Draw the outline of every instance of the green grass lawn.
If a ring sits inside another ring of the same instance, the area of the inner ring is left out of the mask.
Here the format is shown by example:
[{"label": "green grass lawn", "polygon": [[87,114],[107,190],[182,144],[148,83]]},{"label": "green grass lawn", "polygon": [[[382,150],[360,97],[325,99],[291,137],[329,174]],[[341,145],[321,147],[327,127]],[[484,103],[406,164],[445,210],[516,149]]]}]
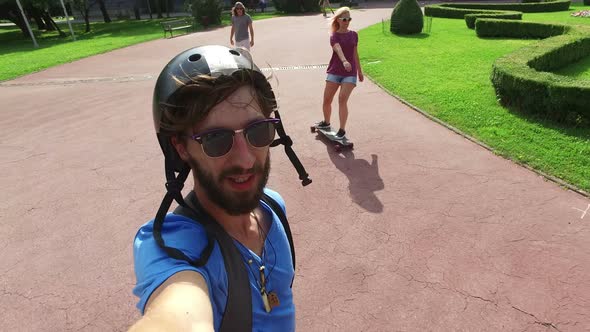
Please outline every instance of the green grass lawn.
[{"label": "green grass lawn", "polygon": [[[383,33],[381,23],[360,31],[359,53],[365,72],[383,87],[430,114],[474,137],[494,148],[497,153],[526,164],[545,173],[552,174],[590,193],[590,128],[574,128],[562,126],[526,115],[511,112],[498,104],[490,78],[492,64],[498,58],[535,41],[503,38],[486,39],[478,38],[473,30],[467,29],[464,20],[455,19],[433,18],[431,33],[404,37],[391,34],[387,23]],[[580,24],[590,24],[590,19],[569,17],[569,12],[526,14],[524,20],[553,21]],[[589,59],[580,62],[563,69],[563,74],[588,78]]]},{"label": "green grass lawn", "polygon": [[[61,29],[68,34],[68,38],[60,38],[56,32],[47,32],[35,31],[36,38],[40,47],[35,49],[30,39],[23,37],[21,31],[15,27],[0,27],[0,81],[8,80],[54,66],[120,48],[160,38],[164,35],[160,22],[177,18],[168,18],[166,19],[140,20],[130,20],[114,21],[108,24],[100,22],[91,23],[91,32],[85,33],[85,24],[74,24],[73,29],[78,41],[72,42],[66,21],[59,23]],[[280,16],[276,13],[249,13],[254,20]],[[223,15],[222,25],[230,24],[229,15]],[[200,30],[203,28],[197,25],[196,30]]]}]

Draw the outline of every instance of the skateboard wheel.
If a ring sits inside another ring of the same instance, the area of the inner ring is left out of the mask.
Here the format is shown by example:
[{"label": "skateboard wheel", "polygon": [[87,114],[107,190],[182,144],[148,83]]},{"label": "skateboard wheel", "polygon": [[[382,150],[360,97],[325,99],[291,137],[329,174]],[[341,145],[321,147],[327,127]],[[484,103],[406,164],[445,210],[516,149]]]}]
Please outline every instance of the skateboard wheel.
[{"label": "skateboard wheel", "polygon": [[315,133],[316,129],[314,126],[312,126],[310,127],[311,133]]},{"label": "skateboard wheel", "polygon": [[341,152],[342,149],[341,148],[339,145],[335,145],[334,148],[336,152]]}]

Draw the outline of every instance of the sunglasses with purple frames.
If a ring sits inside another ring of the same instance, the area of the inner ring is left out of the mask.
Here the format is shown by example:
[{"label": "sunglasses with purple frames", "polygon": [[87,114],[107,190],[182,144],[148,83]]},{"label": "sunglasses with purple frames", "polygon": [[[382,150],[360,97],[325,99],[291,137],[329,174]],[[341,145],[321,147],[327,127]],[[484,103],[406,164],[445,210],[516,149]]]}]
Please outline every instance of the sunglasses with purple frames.
[{"label": "sunglasses with purple frames", "polygon": [[211,158],[221,157],[229,153],[234,143],[235,134],[242,132],[248,142],[252,147],[259,148],[269,146],[274,140],[276,130],[275,125],[280,122],[280,119],[270,118],[252,122],[244,128],[236,130],[221,128],[208,130],[204,132],[193,135],[185,135],[201,144],[204,153]]}]

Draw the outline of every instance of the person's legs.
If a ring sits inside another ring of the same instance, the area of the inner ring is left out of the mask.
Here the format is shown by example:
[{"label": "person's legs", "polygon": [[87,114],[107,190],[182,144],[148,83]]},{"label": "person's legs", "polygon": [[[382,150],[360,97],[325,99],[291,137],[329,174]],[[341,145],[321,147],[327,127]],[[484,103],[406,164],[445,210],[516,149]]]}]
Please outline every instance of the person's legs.
[{"label": "person's legs", "polygon": [[323,106],[323,111],[324,119],[325,123],[329,124],[330,123],[331,113],[331,105],[336,92],[340,86],[340,84],[330,81],[326,80],[325,91],[324,89]]},{"label": "person's legs", "polygon": [[340,91],[338,99],[339,107],[339,112],[340,128],[344,133],[348,115],[348,108],[347,103],[349,98],[352,91],[355,87],[355,84],[351,83],[347,83],[343,82]]},{"label": "person's legs", "polygon": [[334,12],[331,6],[331,4],[329,0],[325,0],[324,5],[327,5],[330,9],[332,13],[333,15],[334,13]]},{"label": "person's legs", "polygon": [[250,40],[248,39],[247,39],[240,41],[236,41],[235,45],[237,46],[235,47],[239,47],[247,49],[249,52],[250,50]]}]

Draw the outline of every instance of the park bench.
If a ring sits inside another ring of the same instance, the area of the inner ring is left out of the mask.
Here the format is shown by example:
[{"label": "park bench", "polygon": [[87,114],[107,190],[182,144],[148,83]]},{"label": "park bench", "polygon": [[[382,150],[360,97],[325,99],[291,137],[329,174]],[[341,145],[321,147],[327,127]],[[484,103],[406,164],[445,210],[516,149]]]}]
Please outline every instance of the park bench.
[{"label": "park bench", "polygon": [[168,32],[170,33],[170,38],[174,37],[173,36],[173,31],[175,30],[179,30],[186,29],[188,34],[189,29],[192,29],[193,26],[191,20],[187,19],[176,19],[178,20],[173,20],[161,22],[164,32],[165,39]]}]

